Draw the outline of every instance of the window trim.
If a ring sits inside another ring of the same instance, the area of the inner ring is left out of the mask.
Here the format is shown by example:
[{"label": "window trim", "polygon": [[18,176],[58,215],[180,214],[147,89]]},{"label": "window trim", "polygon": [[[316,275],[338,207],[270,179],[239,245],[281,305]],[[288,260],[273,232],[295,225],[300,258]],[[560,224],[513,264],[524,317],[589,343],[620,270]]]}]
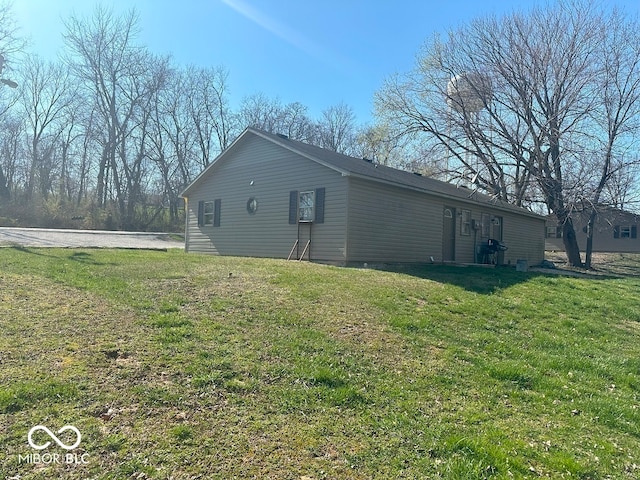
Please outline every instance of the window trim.
[{"label": "window trim", "polygon": [[208,201],[202,200],[198,201],[197,222],[198,227],[220,227],[221,199],[216,199],[212,201]]},{"label": "window trim", "polygon": [[484,238],[490,238],[491,232],[491,215],[488,213],[482,213],[481,216],[481,227],[482,225],[481,233],[481,237]]},{"label": "window trim", "polygon": [[[289,212],[288,223],[291,225],[295,225],[301,223],[312,223],[321,224],[325,223],[325,215],[326,211],[325,207],[326,191],[325,187],[318,187],[313,190],[307,189],[301,191],[295,190],[291,190],[289,193]],[[301,218],[300,200],[301,196],[310,193],[313,195],[313,205],[310,219]]]},{"label": "window trim", "polygon": [[202,226],[213,226],[215,218],[215,201],[204,201],[203,206],[203,213],[202,217],[203,219]]},{"label": "window trim", "polygon": [[[316,194],[315,190],[306,190],[304,191],[300,191],[298,195],[298,202],[297,217],[299,223],[312,223],[314,220],[314,216],[316,208]],[[307,205],[303,206],[303,196],[307,196],[311,198],[310,206]],[[308,211],[308,215],[304,214]]]},{"label": "window trim", "polygon": [[614,228],[614,239],[628,239],[637,238],[637,227],[634,225],[615,225]]},{"label": "window trim", "polygon": [[221,199],[216,199],[214,202],[214,214],[213,227],[220,227],[221,211]]},{"label": "window trim", "polygon": [[463,236],[471,236],[471,223],[472,217],[471,210],[467,209],[461,209],[461,227],[460,234]]}]

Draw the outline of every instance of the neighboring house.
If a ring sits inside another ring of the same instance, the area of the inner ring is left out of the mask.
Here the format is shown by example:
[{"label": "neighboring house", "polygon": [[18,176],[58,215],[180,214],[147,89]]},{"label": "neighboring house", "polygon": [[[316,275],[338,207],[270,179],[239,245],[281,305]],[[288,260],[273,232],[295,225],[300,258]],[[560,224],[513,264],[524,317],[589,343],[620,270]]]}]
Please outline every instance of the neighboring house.
[{"label": "neighboring house", "polygon": [[[640,239],[638,239],[638,227],[640,223],[640,215],[609,207],[601,207],[595,220],[593,235],[593,252],[617,252],[640,253]],[[546,228],[546,249],[553,251],[563,251],[562,228],[554,219],[548,216]],[[583,252],[586,248],[587,234],[587,227],[590,210],[575,211],[571,216],[574,226],[579,247]]]},{"label": "neighboring house", "polygon": [[544,218],[528,211],[495,201],[489,197],[430,178],[376,164],[251,128],[248,128],[200,174],[182,194],[186,201],[186,251],[224,255],[306,259],[337,264],[458,262],[473,263],[485,259],[478,252],[491,239],[501,240],[509,249],[489,259],[514,264],[521,258],[531,265],[539,263],[544,259]]}]

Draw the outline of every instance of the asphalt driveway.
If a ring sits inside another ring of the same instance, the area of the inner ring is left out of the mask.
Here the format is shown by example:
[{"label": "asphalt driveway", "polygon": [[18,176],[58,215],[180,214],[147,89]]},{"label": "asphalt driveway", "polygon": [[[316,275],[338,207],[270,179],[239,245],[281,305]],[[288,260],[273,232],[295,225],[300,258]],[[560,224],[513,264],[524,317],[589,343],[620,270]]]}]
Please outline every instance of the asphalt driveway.
[{"label": "asphalt driveway", "polygon": [[166,233],[131,232],[84,230],[50,229],[0,227],[0,247],[16,245],[26,247],[53,247],[90,248],[94,247],[107,248],[152,249],[184,248],[184,243],[174,239]]}]

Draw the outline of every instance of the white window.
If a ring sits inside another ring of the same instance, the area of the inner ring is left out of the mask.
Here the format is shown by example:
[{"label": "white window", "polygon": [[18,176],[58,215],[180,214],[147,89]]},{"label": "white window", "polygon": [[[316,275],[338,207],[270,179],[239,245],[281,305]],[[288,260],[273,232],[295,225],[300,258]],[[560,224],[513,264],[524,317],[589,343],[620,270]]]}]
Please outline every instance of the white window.
[{"label": "white window", "polygon": [[299,192],[298,211],[298,222],[313,222],[314,217],[315,193],[316,192],[312,191]]},{"label": "white window", "polygon": [[213,226],[214,222],[214,202],[212,201],[211,201],[204,202],[203,225],[207,226]]},{"label": "white window", "polygon": [[461,235],[463,235],[467,236],[471,234],[471,211],[469,210],[463,210],[465,209],[461,210]]},{"label": "white window", "polygon": [[482,233],[482,237],[487,238],[489,238],[491,230],[491,224],[490,215],[486,213],[482,213],[481,217]]}]

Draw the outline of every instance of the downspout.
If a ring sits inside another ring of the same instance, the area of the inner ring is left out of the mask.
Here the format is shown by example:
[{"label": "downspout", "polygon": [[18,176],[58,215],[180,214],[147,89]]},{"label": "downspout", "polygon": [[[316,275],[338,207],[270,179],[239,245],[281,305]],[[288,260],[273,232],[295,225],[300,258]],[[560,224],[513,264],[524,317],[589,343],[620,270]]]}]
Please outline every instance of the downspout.
[{"label": "downspout", "polygon": [[345,190],[345,206],[344,229],[344,264],[347,265],[349,264],[349,201],[351,184],[351,180],[347,175],[343,173],[341,177],[345,178],[346,185]]},{"label": "downspout", "polygon": [[472,226],[474,234],[473,239],[474,237],[473,244],[473,263],[481,263],[479,257],[478,247],[477,242],[477,229],[475,228],[475,224],[470,225]]},{"label": "downspout", "polygon": [[183,197],[185,202],[184,206],[185,214],[185,253],[189,253],[189,216],[188,201],[188,197]]}]

